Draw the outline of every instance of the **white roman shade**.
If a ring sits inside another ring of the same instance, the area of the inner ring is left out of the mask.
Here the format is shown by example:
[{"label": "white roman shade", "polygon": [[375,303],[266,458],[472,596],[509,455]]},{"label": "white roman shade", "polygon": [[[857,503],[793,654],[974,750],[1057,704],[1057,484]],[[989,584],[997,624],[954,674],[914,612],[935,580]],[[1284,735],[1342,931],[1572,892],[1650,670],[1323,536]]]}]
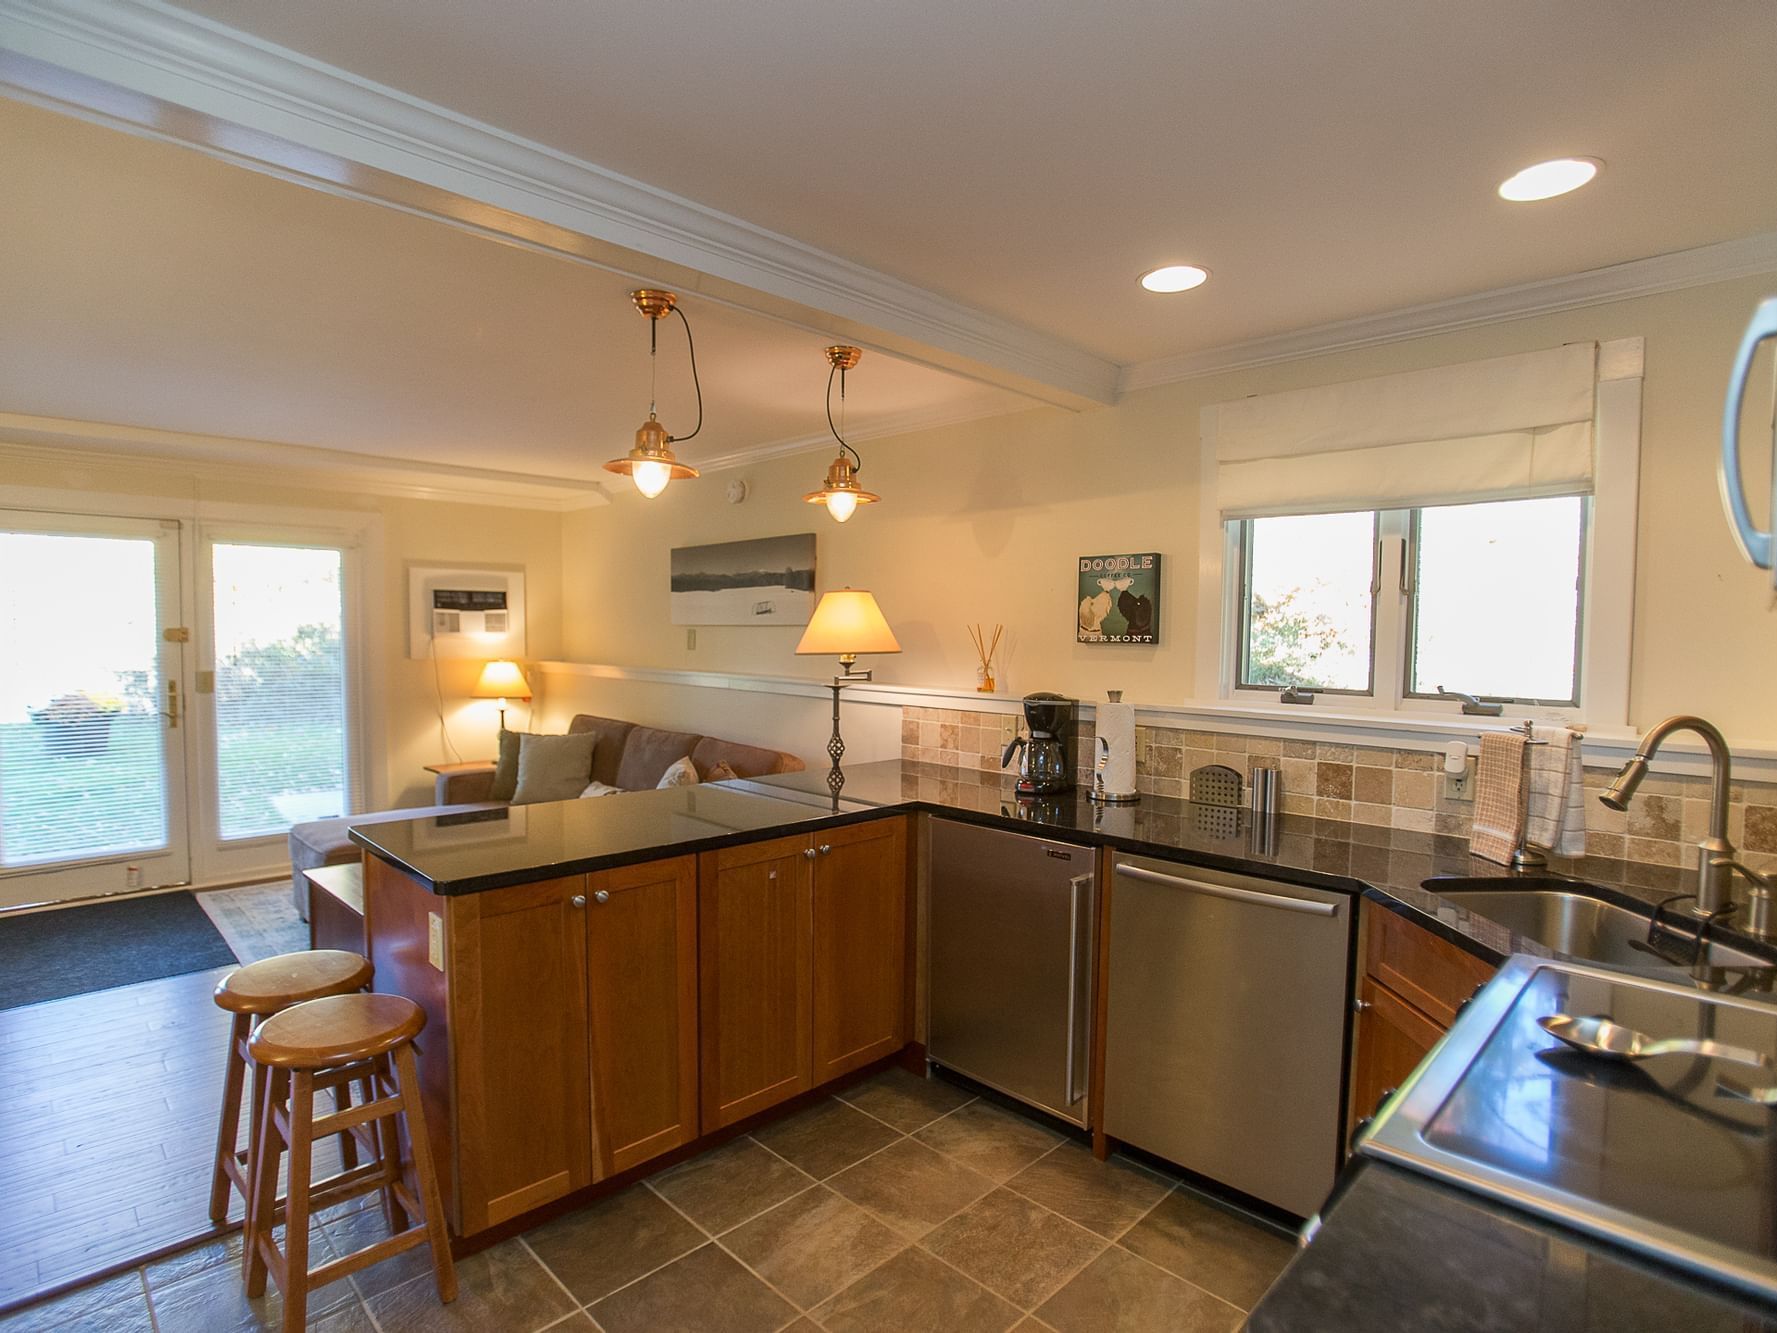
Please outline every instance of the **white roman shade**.
[{"label": "white roman shade", "polygon": [[1204,440],[1215,451],[1216,506],[1224,517],[1387,508],[1591,492],[1595,470],[1593,432],[1598,345],[1589,342],[1481,361],[1237,400],[1203,409]]}]

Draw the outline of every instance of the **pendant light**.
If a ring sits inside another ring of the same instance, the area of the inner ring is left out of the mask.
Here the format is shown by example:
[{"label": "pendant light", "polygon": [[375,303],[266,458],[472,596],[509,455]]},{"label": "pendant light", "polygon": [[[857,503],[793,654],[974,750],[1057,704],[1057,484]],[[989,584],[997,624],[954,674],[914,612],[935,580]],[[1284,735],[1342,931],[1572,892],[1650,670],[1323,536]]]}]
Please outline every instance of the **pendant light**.
[{"label": "pendant light", "polygon": [[834,377],[838,378],[841,401],[841,424],[844,420],[845,372],[858,364],[863,351],[855,346],[835,345],[824,349],[831,368],[826,393],[826,406],[829,428],[840,446],[840,452],[828,469],[823,488],[803,496],[807,503],[824,503],[832,517],[840,523],[847,522],[859,504],[875,502],[881,497],[860,488],[856,479],[861,469],[861,459],[855,449],[847,443],[833,419],[832,398]]},{"label": "pendant light", "polygon": [[[604,470],[630,477],[643,497],[653,498],[661,494],[673,478],[698,478],[698,470],[677,460],[671,447],[674,442],[691,439],[701,429],[702,413],[701,390],[696,371],[695,348],[688,322],[682,310],[678,310],[676,294],[663,290],[641,289],[629,294],[636,309],[650,321],[650,407],[648,418],[636,432],[634,446],[627,456],[604,463]],[[693,382],[697,395],[697,425],[687,436],[671,436],[657,420],[655,401],[658,321],[675,312],[685,325]]]}]

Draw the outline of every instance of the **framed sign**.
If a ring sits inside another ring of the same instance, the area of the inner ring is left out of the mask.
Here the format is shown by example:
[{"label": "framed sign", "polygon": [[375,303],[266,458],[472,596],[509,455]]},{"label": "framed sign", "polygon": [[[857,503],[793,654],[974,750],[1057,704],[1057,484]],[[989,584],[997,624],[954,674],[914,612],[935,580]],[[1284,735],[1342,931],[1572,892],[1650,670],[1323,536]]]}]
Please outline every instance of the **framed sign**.
[{"label": "framed sign", "polygon": [[1083,643],[1157,644],[1159,629],[1161,554],[1155,553],[1079,557],[1078,564],[1078,599],[1076,623],[1076,642]]}]

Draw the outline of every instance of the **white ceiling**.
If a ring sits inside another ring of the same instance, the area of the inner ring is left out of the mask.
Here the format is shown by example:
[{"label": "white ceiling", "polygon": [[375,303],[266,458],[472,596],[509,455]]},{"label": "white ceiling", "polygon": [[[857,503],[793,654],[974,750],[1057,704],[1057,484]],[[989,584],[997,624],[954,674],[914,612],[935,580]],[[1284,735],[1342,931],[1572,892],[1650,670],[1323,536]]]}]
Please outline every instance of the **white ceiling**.
[{"label": "white ceiling", "polygon": [[[0,213],[0,408],[9,412],[313,446],[390,458],[579,479],[606,478],[600,464],[626,450],[647,409],[647,324],[626,299],[634,282],[606,271],[502,243],[389,208],[307,189],[181,148],[0,99],[0,143],[7,145]],[[708,425],[680,454],[698,463],[822,434],[826,336],[690,296],[684,301],[697,341]],[[848,379],[849,427],[861,438],[898,424],[986,415],[1030,405],[1017,395],[887,356],[870,353]],[[681,324],[661,325],[661,418],[670,431],[689,432],[696,417]]]},{"label": "white ceiling", "polygon": [[[189,0],[183,7],[296,50],[1128,364],[1768,231],[1777,219],[1777,5],[1764,0],[1450,3],[1158,0],[1091,6],[1073,0],[836,6],[804,0],[685,0],[669,5],[513,0],[310,0],[302,5]],[[1569,198],[1529,207],[1496,200],[1494,184],[1528,162],[1578,152],[1607,160],[1599,182]],[[1144,268],[1184,260],[1209,267],[1211,284],[1190,296],[1153,297],[1133,284]]]}]

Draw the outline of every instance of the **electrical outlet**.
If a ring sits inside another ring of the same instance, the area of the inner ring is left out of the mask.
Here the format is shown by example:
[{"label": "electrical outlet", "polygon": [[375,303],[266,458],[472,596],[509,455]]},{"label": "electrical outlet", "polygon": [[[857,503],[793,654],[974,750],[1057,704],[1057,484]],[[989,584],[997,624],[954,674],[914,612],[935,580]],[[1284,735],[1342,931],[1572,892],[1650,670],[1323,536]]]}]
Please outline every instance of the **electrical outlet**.
[{"label": "electrical outlet", "polygon": [[428,913],[428,963],[440,971],[444,971],[444,938],[442,917],[436,913]]},{"label": "electrical outlet", "polygon": [[1473,788],[1475,759],[1466,760],[1462,773],[1444,773],[1444,797],[1447,802],[1468,803],[1474,801]]}]

